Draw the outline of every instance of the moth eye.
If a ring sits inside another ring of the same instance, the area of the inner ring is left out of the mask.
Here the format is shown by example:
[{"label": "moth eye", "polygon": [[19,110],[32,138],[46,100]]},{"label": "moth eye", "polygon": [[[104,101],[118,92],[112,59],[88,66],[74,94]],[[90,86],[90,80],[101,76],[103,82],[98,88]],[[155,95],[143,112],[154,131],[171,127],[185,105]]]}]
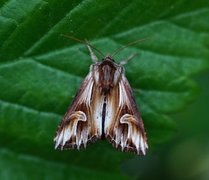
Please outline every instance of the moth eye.
[{"label": "moth eye", "polygon": [[114,59],[113,60],[111,56],[109,56],[108,55],[107,60],[114,62],[115,62]]}]

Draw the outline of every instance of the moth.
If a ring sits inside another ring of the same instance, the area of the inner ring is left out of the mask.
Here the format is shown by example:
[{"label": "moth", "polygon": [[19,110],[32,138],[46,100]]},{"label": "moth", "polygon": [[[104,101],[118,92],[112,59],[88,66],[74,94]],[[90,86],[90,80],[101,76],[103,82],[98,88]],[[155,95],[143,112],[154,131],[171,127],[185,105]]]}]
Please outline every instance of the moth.
[{"label": "moth", "polygon": [[116,63],[111,55],[103,56],[104,58],[100,62],[92,50],[92,46],[88,43],[86,44],[90,52],[91,58],[94,62],[91,66],[88,74],[84,80],[73,101],[63,118],[58,128],[56,135],[54,139],[55,143],[55,149],[75,149],[86,148],[87,144],[99,139],[106,139],[115,147],[123,151],[129,151],[141,155],[145,155],[147,147],[148,149],[146,134],[143,122],[134,99],[131,87],[125,75],[125,70],[123,65],[134,56],[129,57],[126,61],[122,61],[118,64]]}]

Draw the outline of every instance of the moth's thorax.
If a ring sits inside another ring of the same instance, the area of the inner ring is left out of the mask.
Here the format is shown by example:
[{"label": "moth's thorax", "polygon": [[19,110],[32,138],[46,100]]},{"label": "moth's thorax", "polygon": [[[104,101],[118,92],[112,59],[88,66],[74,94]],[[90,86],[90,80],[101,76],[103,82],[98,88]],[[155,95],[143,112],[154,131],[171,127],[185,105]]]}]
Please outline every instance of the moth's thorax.
[{"label": "moth's thorax", "polygon": [[111,56],[107,56],[101,60],[103,61],[98,63],[97,63],[93,65],[93,69],[92,69],[94,76],[94,78],[96,82],[102,93],[106,94],[110,92],[110,91],[119,81],[123,72],[123,67],[115,63]]}]

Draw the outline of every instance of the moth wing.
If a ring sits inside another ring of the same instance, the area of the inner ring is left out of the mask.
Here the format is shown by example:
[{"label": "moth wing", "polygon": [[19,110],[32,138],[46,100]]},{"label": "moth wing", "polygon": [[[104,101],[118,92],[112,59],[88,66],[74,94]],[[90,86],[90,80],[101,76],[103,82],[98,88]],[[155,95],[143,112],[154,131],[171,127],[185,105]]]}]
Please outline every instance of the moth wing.
[{"label": "moth wing", "polygon": [[[96,120],[95,116],[97,116],[97,114],[95,114],[95,110],[103,109],[102,108],[102,103],[97,102],[92,105],[92,99],[96,99],[97,94],[93,93],[95,87],[94,82],[91,71],[85,79],[75,97],[71,105],[66,113],[63,118],[58,128],[57,133],[54,139],[55,143],[55,148],[64,149],[75,148],[79,149],[81,147],[86,147],[87,143],[91,141],[93,141],[100,137],[102,127],[101,126]],[[94,109],[95,105],[97,107]]]},{"label": "moth wing", "polygon": [[105,133],[107,138],[116,148],[120,148],[122,150],[128,151],[132,151],[136,153],[145,155],[147,147],[148,148],[146,136],[146,131],[145,133],[143,122],[133,97],[132,90],[124,74],[123,73],[120,82],[119,80],[118,86],[114,87],[112,93],[108,98],[107,104],[105,126]]}]

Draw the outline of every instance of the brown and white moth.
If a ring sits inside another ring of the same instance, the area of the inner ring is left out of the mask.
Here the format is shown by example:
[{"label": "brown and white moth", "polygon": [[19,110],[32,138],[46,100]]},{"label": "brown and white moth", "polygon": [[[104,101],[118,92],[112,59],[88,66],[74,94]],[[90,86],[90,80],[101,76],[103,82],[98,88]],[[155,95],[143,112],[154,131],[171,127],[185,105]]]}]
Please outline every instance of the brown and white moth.
[{"label": "brown and white moth", "polygon": [[110,143],[112,143],[114,147],[121,149],[123,151],[130,151],[141,155],[145,155],[147,147],[148,149],[146,134],[144,128],[143,122],[133,97],[132,90],[127,79],[126,80],[124,67],[125,61],[121,61],[119,65],[113,60],[112,56],[108,55],[99,62],[96,56],[91,49],[91,47],[87,42],[87,46],[90,52],[94,64],[90,66],[90,71],[84,80],[72,103],[61,122],[58,128],[56,136],[54,139],[55,143],[55,148],[62,149],[79,149],[82,147],[86,148],[87,143],[103,138],[108,139]]}]

